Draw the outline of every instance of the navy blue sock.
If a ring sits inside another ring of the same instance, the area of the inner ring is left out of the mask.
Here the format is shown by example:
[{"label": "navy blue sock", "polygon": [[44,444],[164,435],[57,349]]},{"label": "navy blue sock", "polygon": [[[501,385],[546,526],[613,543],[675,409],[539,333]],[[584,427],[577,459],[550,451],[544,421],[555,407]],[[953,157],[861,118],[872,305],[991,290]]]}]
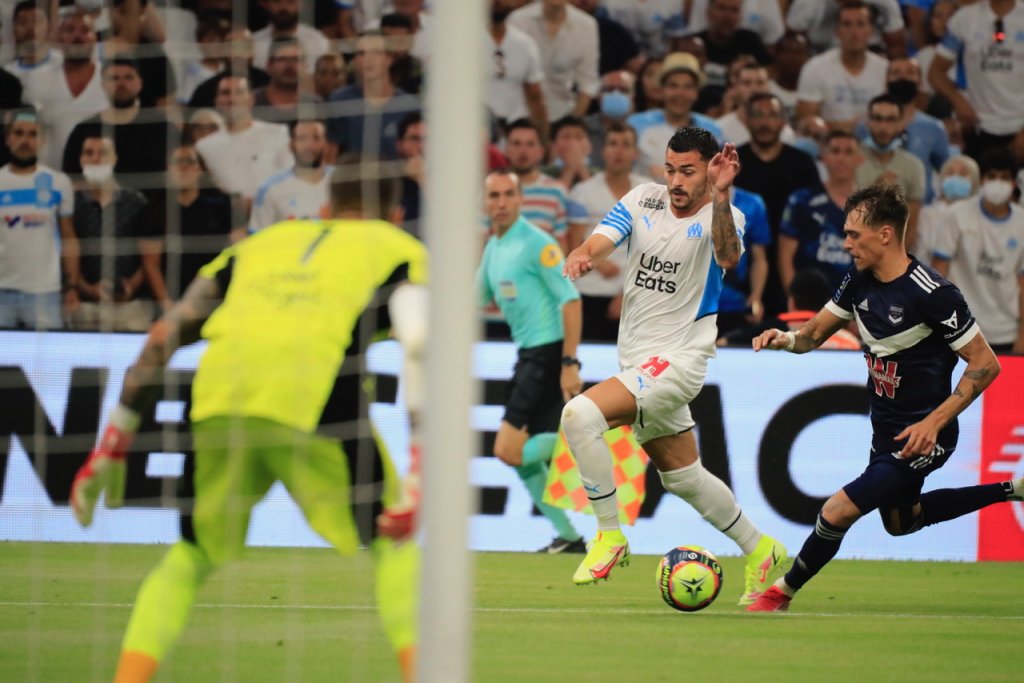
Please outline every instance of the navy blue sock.
[{"label": "navy blue sock", "polygon": [[844,536],[848,529],[836,526],[826,521],[819,512],[814,531],[810,534],[800,551],[792,567],[785,576],[785,583],[794,590],[798,590],[824,567],[838,552]]},{"label": "navy blue sock", "polygon": [[1002,482],[961,488],[933,490],[924,494],[920,498],[922,526],[932,525],[960,517],[996,503],[1007,501],[1007,491]]}]

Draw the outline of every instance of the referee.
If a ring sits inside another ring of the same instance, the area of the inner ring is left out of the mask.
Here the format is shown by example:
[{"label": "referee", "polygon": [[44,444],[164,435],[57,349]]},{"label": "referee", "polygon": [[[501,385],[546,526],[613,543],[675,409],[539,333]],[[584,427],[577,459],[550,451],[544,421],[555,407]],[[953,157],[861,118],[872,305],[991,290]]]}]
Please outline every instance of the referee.
[{"label": "referee", "polygon": [[[346,165],[335,170],[330,187],[331,220],[288,220],[269,227],[228,248],[201,270],[180,301],[152,327],[140,356],[126,374],[122,392],[102,440],[75,477],[70,496],[78,522],[89,526],[100,491],[111,508],[123,501],[125,460],[142,415],[151,410],[160,393],[163,371],[176,349],[204,337],[209,343],[195,373],[191,416],[195,456],[193,509],[182,517],[182,536],[141,585],[123,643],[115,681],[122,683],[149,681],[184,627],[197,590],[212,571],[242,553],[252,508],[277,480],[283,483],[313,528],[342,554],[354,553],[360,543],[351,506],[350,458],[337,437],[361,425],[328,424],[338,402],[352,401],[351,382],[339,369],[368,336],[390,329],[405,348],[404,379],[413,417],[420,401],[421,371],[417,362],[425,335],[427,252],[421,243],[381,218],[390,216],[397,199],[397,183],[392,177],[366,181]],[[418,496],[407,478],[404,501],[385,449],[379,444],[384,475],[384,512],[379,521],[383,535],[370,543],[376,557],[379,607],[385,630],[399,658],[406,680],[411,680],[415,643],[417,545],[392,541],[409,534],[410,505]]]},{"label": "referee", "polygon": [[522,193],[518,175],[507,171],[495,171],[485,179],[485,205],[493,233],[487,242],[477,277],[481,307],[494,300],[508,322],[518,355],[504,416],[494,444],[495,456],[514,468],[528,490],[535,505],[555,528],[556,537],[539,553],[586,552],[584,539],[574,528],[564,510],[543,503],[543,494],[564,403],[581,392],[580,364],[576,357],[582,326],[582,307],[577,289],[562,276],[563,255],[555,238],[521,218]]}]

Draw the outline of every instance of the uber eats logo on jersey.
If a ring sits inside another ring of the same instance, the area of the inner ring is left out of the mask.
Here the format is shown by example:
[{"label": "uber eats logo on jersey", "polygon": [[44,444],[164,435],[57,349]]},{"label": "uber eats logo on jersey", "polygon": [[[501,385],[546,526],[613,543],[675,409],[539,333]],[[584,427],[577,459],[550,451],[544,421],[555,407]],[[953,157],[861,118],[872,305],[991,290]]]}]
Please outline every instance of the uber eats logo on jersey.
[{"label": "uber eats logo on jersey", "polygon": [[679,273],[680,262],[674,261],[667,261],[660,259],[655,255],[648,255],[642,251],[640,258],[640,266],[637,272],[634,285],[648,289],[671,294],[676,292],[677,288],[676,283],[662,276]]}]

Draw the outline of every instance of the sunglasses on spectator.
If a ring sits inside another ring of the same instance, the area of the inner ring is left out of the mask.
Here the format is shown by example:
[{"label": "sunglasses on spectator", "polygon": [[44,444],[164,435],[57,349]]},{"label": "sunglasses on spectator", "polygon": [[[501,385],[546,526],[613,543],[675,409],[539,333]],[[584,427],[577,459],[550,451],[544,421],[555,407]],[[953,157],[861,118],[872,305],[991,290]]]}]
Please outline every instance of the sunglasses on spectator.
[{"label": "sunglasses on spectator", "polygon": [[499,79],[503,79],[507,76],[506,71],[505,56],[502,50],[499,48],[494,51],[493,57],[495,69],[495,77]]}]

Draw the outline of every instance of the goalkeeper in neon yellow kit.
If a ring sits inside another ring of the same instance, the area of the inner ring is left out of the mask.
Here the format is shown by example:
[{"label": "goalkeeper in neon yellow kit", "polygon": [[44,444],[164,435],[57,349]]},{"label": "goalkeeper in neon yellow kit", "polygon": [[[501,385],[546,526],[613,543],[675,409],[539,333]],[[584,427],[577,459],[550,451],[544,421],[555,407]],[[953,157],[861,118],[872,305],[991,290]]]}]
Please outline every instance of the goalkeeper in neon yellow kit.
[{"label": "goalkeeper in neon yellow kit", "polygon": [[[158,398],[164,369],[176,349],[201,337],[210,340],[194,379],[191,418],[195,452],[194,509],[182,518],[182,537],[143,582],[124,638],[115,682],[130,683],[150,680],[184,627],[197,590],[211,571],[242,553],[251,509],[277,480],[283,482],[313,528],[341,553],[355,552],[359,540],[352,515],[347,457],[338,440],[323,435],[322,417],[343,362],[369,335],[390,329],[406,351],[403,375],[410,412],[415,419],[422,390],[422,369],[418,360],[425,340],[427,253],[422,244],[383,219],[395,204],[397,184],[390,177],[367,182],[341,166],[332,178],[330,201],[333,219],[320,221],[288,221],[274,225],[230,247],[203,269],[176,306],[153,325],[139,359],[126,373],[123,390],[101,441],[76,476],[71,493],[72,510],[81,524],[89,526],[101,490],[109,507],[123,501],[125,458],[141,416]],[[372,546],[377,560],[377,597],[381,617],[407,680],[411,679],[414,656],[418,549],[414,542],[402,543],[412,532],[418,493],[418,454],[413,446],[413,471],[400,486],[384,449],[385,505]]]}]

